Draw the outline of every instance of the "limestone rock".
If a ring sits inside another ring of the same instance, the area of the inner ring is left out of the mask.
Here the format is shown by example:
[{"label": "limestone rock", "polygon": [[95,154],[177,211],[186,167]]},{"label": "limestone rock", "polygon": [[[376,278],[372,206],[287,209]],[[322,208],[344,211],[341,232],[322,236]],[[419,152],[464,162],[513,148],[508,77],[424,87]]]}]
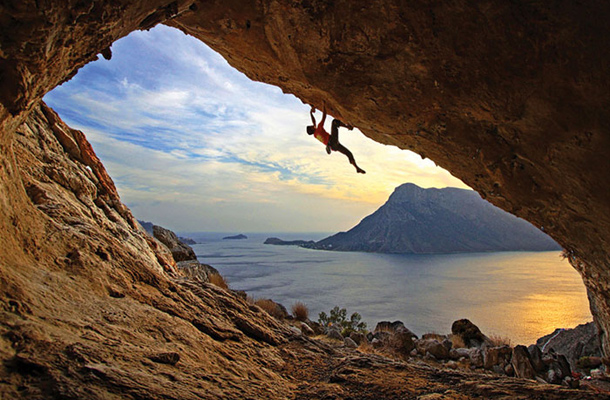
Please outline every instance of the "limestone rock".
[{"label": "limestone rock", "polygon": [[449,351],[442,343],[435,339],[421,339],[416,342],[417,349],[419,354],[423,355],[430,354],[438,360],[442,360],[449,359],[450,355]]},{"label": "limestone rock", "polygon": [[512,355],[512,349],[508,346],[504,346],[500,347],[490,347],[483,350],[484,368],[490,370],[492,370],[494,366],[499,366],[503,369],[508,363],[509,365]]},{"label": "limestone rock", "polygon": [[315,334],[314,330],[306,323],[302,321],[300,325],[302,333],[308,336],[314,336]]},{"label": "limestone rock", "polygon": [[487,337],[483,334],[477,326],[467,319],[456,320],[452,325],[451,330],[453,335],[459,336],[468,347],[480,347],[484,343],[488,341]]},{"label": "limestone rock", "polygon": [[344,338],[344,344],[346,347],[354,349],[358,347],[358,344],[353,340],[349,337],[345,337],[347,338]]},{"label": "limestone rock", "polygon": [[181,261],[176,264],[177,269],[181,275],[194,280],[205,283],[206,282],[210,282],[208,278],[210,274],[218,274],[218,271],[213,267],[209,265],[200,263],[196,260],[189,260],[187,261]]},{"label": "limestone rock", "polygon": [[472,348],[468,349],[468,354],[471,364],[475,367],[483,367],[484,363],[483,353],[480,349],[475,347],[476,348]]},{"label": "limestone rock", "polygon": [[406,327],[402,321],[392,321],[394,322],[386,321],[381,321],[377,323],[377,324],[373,332],[375,333],[380,332],[387,332],[391,333],[398,332],[403,332],[414,338],[417,338],[417,335],[416,335]]},{"label": "limestone rock", "polygon": [[343,339],[344,339],[340,332],[336,329],[329,329],[326,335],[328,338],[343,341]]},{"label": "limestone rock", "polygon": [[364,333],[355,331],[353,332],[351,332],[349,337],[353,340],[358,344],[368,343],[368,341],[367,337]]},{"label": "limestone rock", "polygon": [[548,369],[543,361],[543,356],[541,351],[539,347],[535,345],[530,345],[528,348],[528,352],[530,356],[530,360],[534,369],[536,373],[542,374]]},{"label": "limestone rock", "polygon": [[577,361],[583,357],[601,357],[600,336],[599,338],[598,329],[593,322],[582,324],[572,329],[558,329],[548,335],[544,336],[537,340],[536,344],[542,351],[543,347],[545,353],[552,349],[557,353],[565,355],[570,363],[572,369],[575,369]]},{"label": "limestone rock", "polygon": [[514,369],[516,376],[520,378],[535,379],[535,371],[531,363],[529,353],[526,347],[522,345],[518,345],[513,349],[511,363]]}]

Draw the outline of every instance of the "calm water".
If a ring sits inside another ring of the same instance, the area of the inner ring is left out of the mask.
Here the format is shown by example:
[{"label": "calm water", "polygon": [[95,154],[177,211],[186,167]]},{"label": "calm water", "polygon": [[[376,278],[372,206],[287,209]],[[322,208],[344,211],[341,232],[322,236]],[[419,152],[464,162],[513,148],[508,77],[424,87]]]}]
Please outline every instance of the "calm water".
[{"label": "calm water", "polygon": [[400,320],[416,334],[430,332],[449,333],[452,322],[461,318],[469,318],[486,334],[496,334],[510,338],[513,344],[532,344],[539,337],[552,332],[556,328],[569,328],[592,320],[584,286],[577,272],[556,252],[514,252],[440,255],[397,255],[319,251],[290,246],[263,245],[265,237],[276,236],[285,240],[298,239],[320,239],[327,235],[249,234],[248,240],[221,240],[223,234],[189,234],[202,244],[192,245],[200,261],[214,266],[225,276],[233,289],[244,290],[253,297],[270,298],[283,304],[288,308],[296,301],[303,301],[310,309],[310,318],[315,319],[320,311],[327,311],[335,305],[347,308],[349,314],[358,311],[371,328],[380,320]]}]

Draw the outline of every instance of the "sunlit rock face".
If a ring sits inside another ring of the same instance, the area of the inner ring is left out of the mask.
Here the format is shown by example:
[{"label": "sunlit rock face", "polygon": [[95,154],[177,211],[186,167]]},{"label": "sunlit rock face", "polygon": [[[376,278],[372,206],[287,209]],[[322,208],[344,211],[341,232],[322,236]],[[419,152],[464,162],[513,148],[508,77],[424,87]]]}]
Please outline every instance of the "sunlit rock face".
[{"label": "sunlit rock face", "polygon": [[606,352],[610,354],[610,261],[607,253],[610,230],[610,140],[609,129],[610,89],[607,67],[610,63],[607,40],[610,35],[610,3],[600,0],[575,3],[476,1],[439,2],[367,1],[194,1],[44,1],[5,1],[0,8],[0,75],[3,83],[0,92],[0,189],[4,195],[0,204],[0,244],[15,251],[1,253],[0,261],[7,264],[46,257],[51,250],[41,236],[35,246],[24,246],[42,217],[34,210],[16,163],[20,162],[13,150],[15,131],[42,96],[102,51],[107,56],[110,43],[136,29],[146,29],[160,22],[175,26],[207,43],[226,57],[230,63],[254,79],[272,83],[320,108],[325,100],[331,114],[359,128],[371,139],[414,151],[437,162],[495,204],[540,226],[567,250],[571,260],[583,277]]}]

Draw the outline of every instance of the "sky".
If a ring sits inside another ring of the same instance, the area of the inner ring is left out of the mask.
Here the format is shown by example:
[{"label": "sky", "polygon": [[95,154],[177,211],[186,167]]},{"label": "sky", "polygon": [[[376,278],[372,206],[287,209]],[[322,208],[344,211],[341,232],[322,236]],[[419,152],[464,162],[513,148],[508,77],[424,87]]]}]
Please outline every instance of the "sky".
[{"label": "sky", "polygon": [[[228,64],[222,57],[198,40],[170,27],[160,25],[148,31],[136,31],[112,44],[113,58],[109,61],[102,58],[83,67],[74,78],[48,93],[44,99],[70,127],[83,131],[115,182],[122,200],[138,219],[153,222],[178,232],[335,232],[348,230],[383,204],[398,185],[409,182],[425,187],[468,187],[429,160],[414,153],[374,142],[357,130],[340,129],[340,142],[352,151],[358,164],[367,174],[357,174],[344,155],[334,152],[328,156],[323,145],[304,130],[310,124],[309,107],[294,96],[283,93],[279,88],[251,80]],[[325,124],[329,132],[332,119],[330,115]]]}]

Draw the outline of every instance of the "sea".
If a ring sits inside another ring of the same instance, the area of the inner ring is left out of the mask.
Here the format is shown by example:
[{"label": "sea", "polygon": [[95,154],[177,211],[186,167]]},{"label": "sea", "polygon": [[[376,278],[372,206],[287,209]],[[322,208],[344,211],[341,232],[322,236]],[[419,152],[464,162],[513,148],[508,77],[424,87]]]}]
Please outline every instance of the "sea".
[{"label": "sea", "polygon": [[557,328],[571,328],[592,320],[584,285],[579,275],[558,252],[505,252],[423,255],[387,254],[314,250],[293,246],[264,245],[265,238],[276,237],[286,240],[319,240],[330,235],[326,233],[246,233],[247,239],[238,240],[222,239],[230,234],[198,232],[184,234],[199,242],[193,246],[200,262],[212,265],[227,279],[232,289],[245,291],[254,298],[269,298],[284,305],[288,310],[297,300],[307,305],[312,321],[323,311],[327,312],[335,306],[347,309],[348,315],[357,311],[372,330],[379,321],[401,321],[417,335],[432,332],[442,334],[450,333],[452,322],[467,317],[486,334],[509,339],[512,345],[534,343],[540,337],[551,333]]}]

